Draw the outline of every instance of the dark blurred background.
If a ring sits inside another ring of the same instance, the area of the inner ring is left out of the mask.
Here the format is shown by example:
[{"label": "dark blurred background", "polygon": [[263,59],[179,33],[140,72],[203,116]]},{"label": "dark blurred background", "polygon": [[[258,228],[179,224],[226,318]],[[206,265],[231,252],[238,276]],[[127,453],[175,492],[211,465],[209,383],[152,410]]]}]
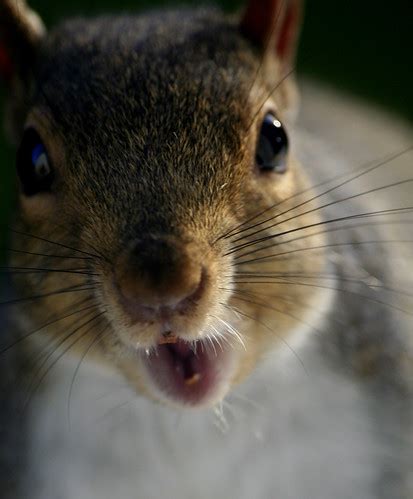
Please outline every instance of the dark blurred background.
[{"label": "dark blurred background", "polygon": [[[306,12],[299,54],[298,69],[299,73],[318,78],[344,90],[361,96],[379,105],[393,110],[412,122],[413,118],[413,71],[412,67],[413,35],[413,2],[409,0],[394,0],[390,3],[373,0],[348,0],[344,2],[337,2],[330,0],[308,0],[306,4]],[[174,1],[116,0],[29,0],[30,5],[41,14],[47,26],[51,26],[57,21],[71,15],[90,15],[101,12],[126,10],[135,11],[165,5],[177,5]],[[4,231],[4,227],[10,212],[13,194],[14,164],[14,152],[6,143],[0,131],[0,239]],[[228,10],[237,10],[244,2],[238,0],[224,0],[214,2]],[[4,89],[0,83],[0,114],[3,102],[6,97]],[[180,4],[193,5],[206,4],[208,0],[202,2],[189,0]]]}]

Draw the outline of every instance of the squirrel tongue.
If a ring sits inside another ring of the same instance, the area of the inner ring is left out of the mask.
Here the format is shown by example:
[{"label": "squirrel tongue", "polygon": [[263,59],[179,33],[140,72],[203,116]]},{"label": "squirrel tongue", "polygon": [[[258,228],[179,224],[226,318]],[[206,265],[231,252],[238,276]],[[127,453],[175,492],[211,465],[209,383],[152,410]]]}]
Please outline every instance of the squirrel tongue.
[{"label": "squirrel tongue", "polygon": [[163,343],[158,345],[156,349],[142,359],[147,371],[157,388],[168,398],[189,405],[200,405],[214,393],[220,384],[221,375],[228,363],[228,353],[218,348],[212,351],[199,341],[191,343],[181,339],[177,339],[172,343]]}]

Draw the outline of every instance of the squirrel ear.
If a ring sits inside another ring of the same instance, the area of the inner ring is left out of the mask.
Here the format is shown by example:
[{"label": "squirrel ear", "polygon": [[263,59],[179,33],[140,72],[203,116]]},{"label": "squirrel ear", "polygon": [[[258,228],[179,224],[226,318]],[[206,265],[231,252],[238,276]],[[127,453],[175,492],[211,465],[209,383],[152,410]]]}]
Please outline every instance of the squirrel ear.
[{"label": "squirrel ear", "polygon": [[38,44],[45,34],[45,28],[39,16],[29,8],[24,0],[0,0],[0,79],[10,83],[16,76],[25,80],[30,72]]},{"label": "squirrel ear", "polygon": [[278,57],[283,67],[289,67],[293,62],[296,50],[301,21],[302,0],[249,0],[248,4],[241,21],[241,29],[244,35],[266,51],[271,51]]}]

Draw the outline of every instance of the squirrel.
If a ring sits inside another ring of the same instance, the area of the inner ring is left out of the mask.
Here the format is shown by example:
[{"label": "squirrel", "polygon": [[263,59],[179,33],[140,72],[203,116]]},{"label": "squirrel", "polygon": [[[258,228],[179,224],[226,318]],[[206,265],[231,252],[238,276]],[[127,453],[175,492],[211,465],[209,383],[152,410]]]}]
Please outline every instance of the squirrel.
[{"label": "squirrel", "polygon": [[[1,342],[0,487],[2,499],[211,498],[264,499],[353,498],[407,499],[413,497],[412,415],[412,292],[411,181],[408,169],[396,179],[397,165],[411,161],[411,130],[401,127],[402,144],[394,151],[382,149],[389,132],[380,130],[368,143],[360,141],[357,127],[347,131],[355,145],[341,155],[330,141],[346,112],[352,124],[355,106],[308,85],[305,112],[297,118],[299,94],[294,75],[294,62],[302,15],[301,0],[248,1],[241,15],[227,15],[214,8],[162,10],[141,14],[69,19],[49,32],[24,0],[0,0],[0,75],[8,90],[4,115],[7,135],[15,146],[19,203],[10,228],[8,282],[0,306]],[[366,122],[380,128],[381,114],[366,114]],[[365,163],[355,164],[355,146],[366,153]]]}]

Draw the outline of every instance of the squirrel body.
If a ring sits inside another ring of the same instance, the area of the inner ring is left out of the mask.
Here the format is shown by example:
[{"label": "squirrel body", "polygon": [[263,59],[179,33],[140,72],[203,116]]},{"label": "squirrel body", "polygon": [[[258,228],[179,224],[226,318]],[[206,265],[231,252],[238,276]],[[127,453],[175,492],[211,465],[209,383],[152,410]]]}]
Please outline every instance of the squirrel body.
[{"label": "squirrel body", "polygon": [[[3,38],[22,40],[26,25],[37,60],[11,82],[7,128],[19,147],[20,209],[12,233],[11,268],[16,272],[6,298],[15,313],[1,307],[5,345],[18,344],[3,354],[0,477],[2,497],[40,499],[149,498],[318,498],[408,499],[413,494],[411,336],[411,227],[408,147],[412,139],[409,127],[387,117],[311,84],[304,86],[304,109],[293,126],[296,89],[288,74],[295,47],[299,1],[249,3],[241,23],[212,9],[68,21],[46,36],[40,24],[19,20],[19,31]],[[286,141],[280,129],[286,122],[290,142],[271,150],[273,162],[259,161],[268,154],[268,136]],[[35,167],[46,168],[46,177],[26,173],[27,148]],[[26,45],[14,43],[16,61],[27,63]],[[1,7],[14,19],[4,0]],[[352,137],[342,146],[344,134]]]}]

